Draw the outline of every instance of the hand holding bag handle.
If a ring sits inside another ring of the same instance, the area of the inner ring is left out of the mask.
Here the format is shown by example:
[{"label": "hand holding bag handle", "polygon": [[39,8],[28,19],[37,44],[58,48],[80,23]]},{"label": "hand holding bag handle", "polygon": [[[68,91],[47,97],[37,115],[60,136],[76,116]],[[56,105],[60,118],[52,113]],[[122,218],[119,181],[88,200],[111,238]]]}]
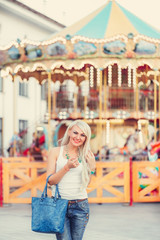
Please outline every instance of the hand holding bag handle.
[{"label": "hand holding bag handle", "polygon": [[47,177],[47,178],[45,186],[42,194],[41,197],[32,197],[32,230],[37,232],[52,233],[62,233],[64,230],[64,222],[68,204],[68,200],[64,199],[62,199],[59,193],[58,184],[56,185],[56,189],[54,198],[49,198],[47,195],[47,186],[49,178],[52,174]]},{"label": "hand holding bag handle", "polygon": [[[42,194],[41,197],[44,198],[48,196],[47,193],[47,187],[49,178],[54,174],[51,174],[47,177],[45,186]],[[57,198],[61,198],[61,196],[59,192],[58,185],[59,184],[56,184],[55,197],[55,198],[59,197]]]}]

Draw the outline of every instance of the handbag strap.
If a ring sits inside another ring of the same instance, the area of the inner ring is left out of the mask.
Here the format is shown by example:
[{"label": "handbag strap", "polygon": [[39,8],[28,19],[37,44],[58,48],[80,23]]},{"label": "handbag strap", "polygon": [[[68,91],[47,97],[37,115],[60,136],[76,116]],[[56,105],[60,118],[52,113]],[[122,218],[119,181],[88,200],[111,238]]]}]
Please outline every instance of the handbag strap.
[{"label": "handbag strap", "polygon": [[56,184],[55,197],[55,198],[59,197],[57,198],[61,198],[61,196],[59,192],[58,184]]},{"label": "handbag strap", "polygon": [[[49,178],[54,174],[51,174],[47,177],[45,186],[43,192],[41,196],[43,198],[47,197],[47,186]],[[61,196],[59,192],[58,185],[59,184],[56,184],[55,197],[55,198],[59,197],[57,198],[61,198]]]},{"label": "handbag strap", "polygon": [[42,198],[47,197],[47,186],[49,178],[54,174],[51,174],[47,177],[46,182],[44,189],[42,193],[42,197],[41,195]]}]

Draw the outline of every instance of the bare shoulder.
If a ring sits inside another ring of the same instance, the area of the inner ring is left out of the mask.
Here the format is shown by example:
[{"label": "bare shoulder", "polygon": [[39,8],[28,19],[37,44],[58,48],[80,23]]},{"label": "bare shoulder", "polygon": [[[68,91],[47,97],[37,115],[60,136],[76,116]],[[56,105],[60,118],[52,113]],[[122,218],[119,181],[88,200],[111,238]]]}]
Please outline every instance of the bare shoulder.
[{"label": "bare shoulder", "polygon": [[60,151],[60,147],[54,147],[50,149],[49,152],[49,156],[56,157],[58,156]]},{"label": "bare shoulder", "polygon": [[50,149],[49,152],[48,156],[47,169],[47,176],[51,173],[55,173],[56,169],[56,162],[58,158],[60,150],[60,147],[54,147]]}]

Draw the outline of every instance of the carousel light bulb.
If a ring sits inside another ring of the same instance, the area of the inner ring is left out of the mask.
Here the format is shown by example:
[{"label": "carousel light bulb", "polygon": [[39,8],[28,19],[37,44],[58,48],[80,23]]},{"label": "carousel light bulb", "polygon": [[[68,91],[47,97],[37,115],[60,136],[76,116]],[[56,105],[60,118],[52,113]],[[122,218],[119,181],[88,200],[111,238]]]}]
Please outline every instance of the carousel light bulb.
[{"label": "carousel light bulb", "polygon": [[131,87],[131,66],[129,64],[128,69],[128,87]]},{"label": "carousel light bulb", "polygon": [[87,109],[85,112],[85,118],[87,118],[88,120],[89,116],[89,111]]},{"label": "carousel light bulb", "polygon": [[133,68],[133,88],[136,88],[136,68]]},{"label": "carousel light bulb", "polygon": [[138,130],[141,130],[141,123],[139,119],[138,122]]},{"label": "carousel light bulb", "polygon": [[100,69],[97,69],[97,85],[99,88],[100,84]]},{"label": "carousel light bulb", "polygon": [[106,144],[109,144],[110,136],[110,122],[108,119],[106,122]]},{"label": "carousel light bulb", "polygon": [[108,67],[108,81],[110,88],[112,85],[112,66],[110,64]]},{"label": "carousel light bulb", "polygon": [[90,86],[91,88],[94,87],[94,69],[92,65],[89,70],[90,74]]},{"label": "carousel light bulb", "polygon": [[118,86],[121,87],[122,81],[122,72],[121,67],[122,66],[118,65]]}]

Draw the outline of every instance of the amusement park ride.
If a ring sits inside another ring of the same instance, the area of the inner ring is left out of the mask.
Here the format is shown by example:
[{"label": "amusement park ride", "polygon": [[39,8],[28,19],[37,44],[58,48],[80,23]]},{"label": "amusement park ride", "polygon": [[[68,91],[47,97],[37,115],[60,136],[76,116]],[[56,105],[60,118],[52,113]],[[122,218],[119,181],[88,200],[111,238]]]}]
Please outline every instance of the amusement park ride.
[{"label": "amusement park ride", "polygon": [[160,81],[160,32],[151,27],[118,4],[114,0],[109,2],[91,14],[75,24],[54,35],[46,41],[35,42],[27,39],[15,41],[0,50],[0,62],[2,75],[5,76],[10,74],[14,80],[18,76],[29,81],[29,77],[34,77],[41,84],[47,81],[48,91],[48,145],[50,146],[53,141],[51,139],[51,124],[52,120],[57,121],[57,129],[54,131],[59,135],[53,136],[54,140],[59,138],[67,122],[79,118],[83,119],[88,122],[91,126],[93,134],[91,143],[94,153],[101,152],[102,147],[113,148],[118,147],[119,151],[123,154],[129,150],[127,140],[132,135],[138,130],[138,143],[137,148],[144,150],[153,137],[155,142],[159,140],[160,112],[160,93],[159,89]]},{"label": "amusement park ride", "polygon": [[[29,81],[31,77],[36,79],[42,85],[47,83],[47,111],[46,115],[47,127],[42,123],[43,129],[40,141],[48,148],[52,145],[57,146],[59,140],[63,135],[69,122],[75,119],[82,119],[90,125],[92,130],[91,145],[92,150],[95,154],[97,160],[102,160],[96,163],[96,171],[89,186],[88,192],[96,193],[95,197],[90,196],[88,200],[92,203],[121,202],[139,202],[160,201],[160,164],[159,160],[160,148],[160,32],[144,22],[118,4],[115,0],[110,0],[103,6],[80,21],[56,34],[46,41],[37,42],[25,39],[16,41],[7,46],[0,49],[0,61],[1,73],[4,78],[10,74],[14,83],[17,77]],[[4,203],[31,203],[31,198],[18,197],[23,193],[30,190],[32,195],[36,195],[46,177],[45,173],[39,175],[39,167],[46,171],[46,162],[30,162],[30,158],[26,158],[23,164],[20,158],[3,158],[4,172]],[[131,161],[133,160],[151,160],[149,161]],[[14,192],[13,187],[19,187]],[[107,191],[112,195],[106,196]]]}]

